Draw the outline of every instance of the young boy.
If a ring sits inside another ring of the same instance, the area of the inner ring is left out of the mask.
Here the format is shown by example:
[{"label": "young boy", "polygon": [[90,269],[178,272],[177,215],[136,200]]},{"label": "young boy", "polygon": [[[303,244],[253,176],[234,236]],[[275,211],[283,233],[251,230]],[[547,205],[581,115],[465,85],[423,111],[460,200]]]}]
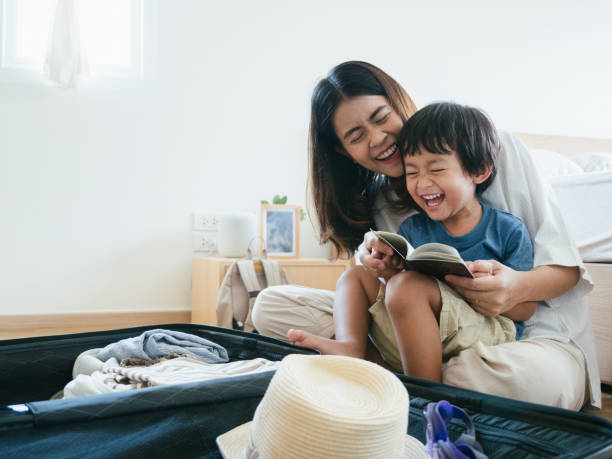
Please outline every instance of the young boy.
[{"label": "young boy", "polygon": [[[496,131],[487,117],[477,109],[452,103],[437,103],[425,107],[413,115],[404,126],[398,143],[404,159],[407,192],[422,212],[407,218],[398,230],[414,248],[429,242],[445,243],[456,248],[464,260],[495,260],[515,270],[524,271],[531,269],[533,264],[533,250],[529,234],[521,220],[508,213],[494,209],[479,201],[478,197],[491,182],[495,174],[495,157],[499,147]],[[503,315],[492,317],[480,314],[446,283],[419,273],[391,267],[381,275],[386,282],[381,282],[373,305],[361,314],[352,306],[350,316],[345,312],[350,309],[340,301],[334,307],[334,324],[355,332],[339,341],[328,340],[297,330],[289,330],[290,341],[294,344],[315,348],[325,353],[337,353],[363,357],[364,346],[354,338],[366,335],[369,326],[371,339],[385,361],[393,369],[415,377],[441,381],[441,362],[480,342],[490,346],[520,338],[524,321],[535,312],[536,302],[519,304]],[[377,283],[369,282],[363,292],[355,293],[371,300]],[[488,274],[476,270],[483,264],[467,263],[476,277]]]}]

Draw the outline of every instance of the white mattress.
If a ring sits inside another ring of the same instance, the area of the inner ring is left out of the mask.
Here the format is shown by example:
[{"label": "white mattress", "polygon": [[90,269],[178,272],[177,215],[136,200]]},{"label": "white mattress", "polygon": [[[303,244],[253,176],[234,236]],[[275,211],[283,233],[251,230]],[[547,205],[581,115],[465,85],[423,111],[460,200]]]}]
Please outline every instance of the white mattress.
[{"label": "white mattress", "polygon": [[573,175],[550,177],[550,180],[571,233],[585,262],[612,262],[612,170],[607,171],[589,172]]}]

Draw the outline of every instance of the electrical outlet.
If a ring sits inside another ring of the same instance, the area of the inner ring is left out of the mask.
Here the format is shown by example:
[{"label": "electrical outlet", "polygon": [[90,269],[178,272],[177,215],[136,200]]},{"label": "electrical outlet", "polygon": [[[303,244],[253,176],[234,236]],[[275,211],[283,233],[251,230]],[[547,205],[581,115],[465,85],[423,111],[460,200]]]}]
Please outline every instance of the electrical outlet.
[{"label": "electrical outlet", "polygon": [[193,231],[193,250],[195,251],[211,253],[217,252],[217,240],[216,233]]},{"label": "electrical outlet", "polygon": [[193,217],[193,230],[198,231],[217,231],[219,223],[219,212],[205,212],[194,212]]}]

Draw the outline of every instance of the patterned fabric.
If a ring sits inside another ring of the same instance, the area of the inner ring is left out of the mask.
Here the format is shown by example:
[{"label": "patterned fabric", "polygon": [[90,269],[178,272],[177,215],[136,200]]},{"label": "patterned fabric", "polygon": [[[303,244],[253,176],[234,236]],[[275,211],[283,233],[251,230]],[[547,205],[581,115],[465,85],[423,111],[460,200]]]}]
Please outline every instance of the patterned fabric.
[{"label": "patterned fabric", "polygon": [[160,386],[217,379],[275,370],[279,363],[262,358],[250,359],[218,364],[211,364],[189,357],[178,357],[169,359],[162,359],[155,364],[140,366],[122,366],[113,358],[106,362],[97,370],[89,374],[79,374],[64,387],[64,398],[68,398]]}]

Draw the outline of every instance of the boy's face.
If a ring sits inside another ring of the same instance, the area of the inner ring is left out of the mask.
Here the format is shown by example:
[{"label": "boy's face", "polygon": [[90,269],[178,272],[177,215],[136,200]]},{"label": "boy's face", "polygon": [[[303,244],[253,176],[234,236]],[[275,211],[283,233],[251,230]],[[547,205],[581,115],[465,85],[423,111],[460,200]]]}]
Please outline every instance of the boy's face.
[{"label": "boy's face", "polygon": [[448,154],[434,154],[420,147],[416,155],[404,157],[406,187],[412,198],[427,214],[431,219],[445,223],[454,223],[465,217],[473,216],[476,211],[479,219],[480,206],[476,197],[476,185],[488,178],[488,173],[484,176],[470,176],[463,168],[455,151]]}]

